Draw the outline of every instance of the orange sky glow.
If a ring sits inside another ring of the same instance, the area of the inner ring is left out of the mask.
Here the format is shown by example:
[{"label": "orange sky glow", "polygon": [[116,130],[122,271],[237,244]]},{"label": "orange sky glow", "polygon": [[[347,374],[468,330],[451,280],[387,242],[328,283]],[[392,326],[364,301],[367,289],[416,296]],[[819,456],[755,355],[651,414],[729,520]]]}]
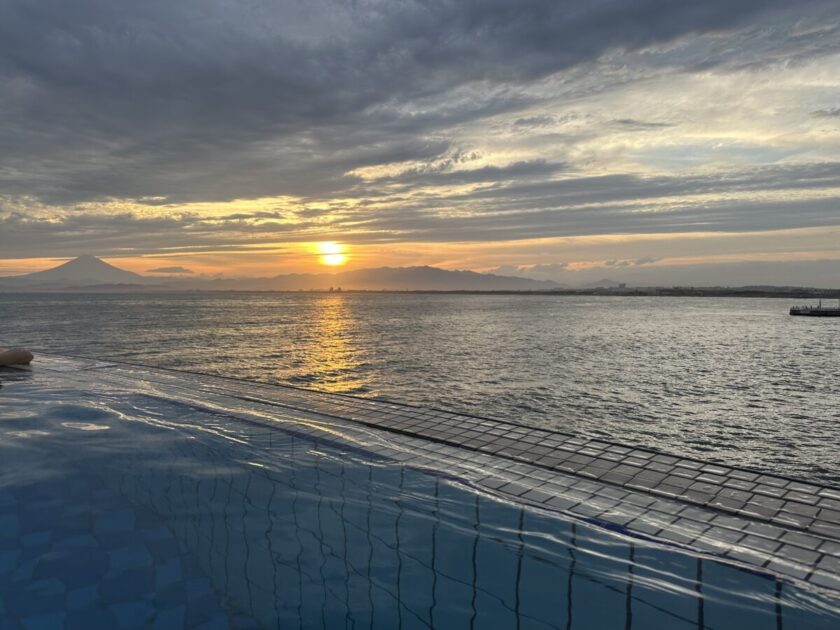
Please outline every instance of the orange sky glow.
[{"label": "orange sky glow", "polygon": [[[650,265],[680,265],[715,264],[748,261],[802,261],[840,259],[840,228],[808,229],[746,233],[620,234],[488,242],[368,244],[327,241],[269,245],[257,249],[165,255],[131,256],[104,256],[105,260],[119,267],[142,274],[155,275],[151,270],[168,267],[185,267],[198,276],[261,277],[292,273],[318,273],[383,266],[407,266],[428,265],[451,269],[475,269],[481,271],[494,271],[503,266],[534,266],[549,260],[563,260],[570,272],[600,266],[607,260],[640,259],[654,247],[661,256]],[[51,268],[68,258],[0,259],[0,275],[15,275]]]}]

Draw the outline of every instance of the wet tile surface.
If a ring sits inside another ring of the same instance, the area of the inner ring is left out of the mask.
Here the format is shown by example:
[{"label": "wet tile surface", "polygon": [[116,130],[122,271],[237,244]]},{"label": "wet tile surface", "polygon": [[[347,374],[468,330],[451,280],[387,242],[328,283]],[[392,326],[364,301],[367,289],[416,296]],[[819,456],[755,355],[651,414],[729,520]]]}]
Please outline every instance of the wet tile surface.
[{"label": "wet tile surface", "polygon": [[[446,465],[453,473],[492,492],[607,526],[618,526],[627,532],[704,552],[828,589],[840,589],[836,572],[840,556],[840,490],[753,471],[678,457],[663,453],[500,421],[390,403],[205,376],[94,362],[71,363],[55,356],[39,368],[60,378],[92,379],[108,386],[141,389],[253,422],[256,433],[250,438],[271,440],[271,423],[294,424],[297,432],[322,437],[338,423],[346,433],[375,444],[377,453],[413,466],[436,468]],[[143,552],[123,549],[116,561],[143,566]]]}]

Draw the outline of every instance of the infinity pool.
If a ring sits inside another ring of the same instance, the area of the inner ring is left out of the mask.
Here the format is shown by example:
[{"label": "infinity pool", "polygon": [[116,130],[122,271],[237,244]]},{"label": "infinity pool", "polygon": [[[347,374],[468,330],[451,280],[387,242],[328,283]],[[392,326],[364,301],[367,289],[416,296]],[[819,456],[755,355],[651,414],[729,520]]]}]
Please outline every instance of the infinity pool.
[{"label": "infinity pool", "polygon": [[6,372],[0,376],[0,629],[190,628],[525,629],[837,628],[840,611],[837,601],[765,575],[505,500],[438,471],[416,469],[379,456],[365,444],[352,444],[326,430],[319,439],[287,429],[255,426],[147,394],[92,395],[83,390],[53,386]]}]

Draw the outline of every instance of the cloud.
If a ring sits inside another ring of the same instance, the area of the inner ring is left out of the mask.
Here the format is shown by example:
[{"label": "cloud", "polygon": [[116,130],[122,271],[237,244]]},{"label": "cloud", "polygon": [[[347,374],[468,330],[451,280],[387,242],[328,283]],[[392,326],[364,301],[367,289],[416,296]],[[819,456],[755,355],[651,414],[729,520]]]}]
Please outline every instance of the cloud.
[{"label": "cloud", "polygon": [[[437,181],[452,184],[456,176],[449,173],[411,174],[404,180],[393,178],[396,193],[324,209],[320,204],[285,210],[221,213],[180,212],[149,216],[142,208],[117,213],[61,211],[46,211],[39,214],[15,212],[0,217],[0,256],[10,258],[32,256],[70,256],[90,251],[102,255],[124,255],[128,252],[163,253],[179,249],[189,252],[235,250],[259,244],[321,240],[342,240],[350,243],[437,242],[489,242],[605,234],[656,234],[702,232],[739,233],[837,225],[837,209],[840,205],[840,163],[764,167],[717,174],[645,177],[636,175],[575,176],[561,172],[561,179],[512,177],[504,170],[489,177],[484,169],[457,175],[458,183],[470,183],[469,191],[457,192],[428,188]],[[511,170],[541,174],[558,172],[558,164],[511,164]],[[420,180],[426,188],[421,195],[408,192]]]},{"label": "cloud", "polygon": [[661,260],[661,258],[647,257],[643,257],[638,259],[619,259],[607,260],[600,263],[601,268],[607,268],[611,267],[616,268],[637,267],[652,264]]},{"label": "cloud", "polygon": [[552,115],[545,114],[541,115],[537,115],[519,118],[512,123],[516,127],[532,128],[535,127],[543,127],[551,125],[556,122],[556,118]]},{"label": "cloud", "polygon": [[[313,0],[303,9],[299,3],[256,0],[245,5],[231,0],[159,0],[116,4],[108,0],[81,0],[70,5],[60,0],[38,0],[33,3],[4,3],[0,9],[0,145],[0,185],[6,194],[33,197],[49,204],[69,204],[93,200],[153,198],[176,202],[263,197],[273,195],[340,195],[355,183],[348,171],[388,161],[431,158],[443,153],[446,143],[434,137],[456,123],[477,120],[531,101],[517,93],[523,85],[590,62],[616,50],[645,51],[689,35],[714,34],[746,27],[786,9],[783,0],[709,1],[698,3],[646,0],[642,3],[524,0],[520,2],[441,0],[349,3],[336,0]],[[478,90],[478,106],[457,102],[458,91]],[[831,5],[814,0],[797,3],[800,12]],[[432,101],[441,104],[417,115],[413,104]]]},{"label": "cloud", "polygon": [[629,119],[617,119],[611,122],[617,125],[630,129],[641,130],[663,128],[675,126],[671,123],[644,121],[627,118]]},{"label": "cloud", "polygon": [[830,108],[813,111],[812,114],[813,116],[823,118],[831,118],[840,117],[840,107],[836,107],[834,108]]},{"label": "cloud", "polygon": [[639,266],[653,264],[663,259],[656,257],[647,256],[634,260],[633,263],[634,266]]},{"label": "cloud", "polygon": [[195,273],[191,270],[182,266],[170,266],[168,267],[162,267],[148,270],[149,273],[176,274],[191,274]]},{"label": "cloud", "polygon": [[378,179],[376,184],[399,184],[403,186],[447,186],[486,183],[498,184],[508,181],[544,180],[566,169],[568,165],[561,163],[550,163],[544,160],[521,161],[503,166],[485,166],[478,168],[452,170],[448,168],[435,169],[431,170],[423,168],[417,169],[411,169],[397,175]]},{"label": "cloud", "polygon": [[555,263],[546,264],[542,264],[534,265],[527,268],[531,271],[538,273],[548,273],[560,270],[564,270],[568,268],[568,263],[564,262],[557,262]]}]

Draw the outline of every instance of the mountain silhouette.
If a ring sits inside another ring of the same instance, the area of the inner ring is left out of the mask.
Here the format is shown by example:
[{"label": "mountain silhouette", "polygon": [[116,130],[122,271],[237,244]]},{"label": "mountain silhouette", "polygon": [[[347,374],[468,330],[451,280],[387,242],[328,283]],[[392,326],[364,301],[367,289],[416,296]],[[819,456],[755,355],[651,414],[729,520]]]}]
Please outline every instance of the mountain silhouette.
[{"label": "mountain silhouette", "polygon": [[39,287],[48,288],[80,287],[107,284],[142,284],[147,283],[148,279],[138,274],[124,270],[105,262],[94,256],[81,256],[53,268],[20,276],[0,278],[0,286],[24,287],[31,288]]},{"label": "mountain silhouette", "polygon": [[517,277],[480,273],[472,271],[455,271],[426,266],[418,267],[386,267],[327,273],[286,274],[261,278],[171,278],[149,277],[120,269],[93,256],[82,256],[51,269],[19,276],[0,278],[0,289],[63,291],[76,289],[121,290],[203,290],[278,291],[323,290],[340,287],[346,290],[437,291],[493,291],[548,290],[559,287],[556,283]]}]

